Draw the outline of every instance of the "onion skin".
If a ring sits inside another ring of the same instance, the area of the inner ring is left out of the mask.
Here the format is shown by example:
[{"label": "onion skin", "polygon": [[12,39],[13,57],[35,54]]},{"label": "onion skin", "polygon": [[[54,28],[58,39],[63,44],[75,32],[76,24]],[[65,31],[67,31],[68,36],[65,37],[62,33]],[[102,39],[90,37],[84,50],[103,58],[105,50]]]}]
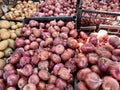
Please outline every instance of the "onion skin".
[{"label": "onion skin", "polygon": [[54,87],[53,90],[60,90],[60,88],[56,87]]},{"label": "onion skin", "polygon": [[[100,79],[99,75],[95,74],[97,73],[91,72],[87,74],[85,80],[86,83],[89,88],[94,90],[98,89],[101,85],[102,83],[102,79]],[[95,82],[96,82],[96,83],[95,84]]]},{"label": "onion skin", "polygon": [[24,40],[20,38],[16,38],[15,45],[17,47],[21,47],[25,45],[25,44]]},{"label": "onion skin", "polygon": [[84,40],[86,40],[88,38],[87,34],[81,31],[80,33],[80,37]]},{"label": "onion skin", "polygon": [[74,90],[72,85],[70,84],[68,84],[66,89],[69,90]]},{"label": "onion skin", "polygon": [[67,85],[65,81],[59,78],[56,80],[56,85],[55,83],[56,87],[57,87],[61,89],[61,90],[65,90],[64,89]]},{"label": "onion skin", "polygon": [[47,61],[40,61],[38,64],[38,69],[42,70],[43,69],[47,70],[49,66],[49,62]]},{"label": "onion skin", "polygon": [[61,27],[64,26],[64,22],[61,20],[60,19],[57,23],[57,25]]},{"label": "onion skin", "polygon": [[20,60],[18,59],[22,56],[18,53],[15,53],[11,55],[10,58],[11,58],[10,61],[11,64],[15,64]]},{"label": "onion skin", "polygon": [[53,67],[53,74],[56,75],[57,75],[61,67],[62,68],[65,66],[61,63],[59,63],[57,64]]},{"label": "onion skin", "polygon": [[67,50],[69,54],[70,52],[72,58],[74,55],[75,54],[73,49],[68,48]]},{"label": "onion skin", "polygon": [[55,47],[55,52],[58,54],[62,54],[63,53],[65,49],[63,45],[60,44]]},{"label": "onion skin", "polygon": [[111,74],[116,80],[120,80],[120,75],[119,77],[120,72],[119,67],[120,67],[120,63],[119,62],[115,62],[113,63],[109,66],[110,75]]},{"label": "onion skin", "polygon": [[76,49],[78,47],[78,43],[76,39],[70,38],[69,37],[67,43],[70,48],[72,49]]},{"label": "onion skin", "polygon": [[70,59],[71,58],[71,54],[67,51],[66,50],[62,53],[64,54],[61,54],[61,59],[64,61],[66,61]]},{"label": "onion skin", "polygon": [[70,29],[74,29],[74,23],[73,22],[69,22],[65,25]]},{"label": "onion skin", "polygon": [[[105,49],[101,47],[97,47],[99,48],[95,48],[97,49],[95,50],[97,54],[101,57],[105,57],[110,59],[112,55],[111,52],[110,52]],[[104,55],[104,53],[105,53],[105,54]]]},{"label": "onion skin", "polygon": [[39,44],[37,42],[33,42],[30,44],[30,48],[33,49],[33,50],[38,48]]},{"label": "onion skin", "polygon": [[53,84],[48,84],[46,88],[46,90],[54,90],[52,89],[56,86]]},{"label": "onion skin", "polygon": [[4,71],[14,70],[14,66],[11,64],[6,64],[4,68]]},{"label": "onion skin", "polygon": [[49,52],[47,51],[42,51],[38,54],[38,58],[41,60],[47,60],[49,57]]},{"label": "onion skin", "polygon": [[95,53],[90,53],[87,55],[88,61],[89,63],[93,64],[97,64],[99,56]]},{"label": "onion skin", "polygon": [[44,81],[48,80],[49,78],[49,72],[46,70],[40,70],[38,74],[41,80],[42,79]]},{"label": "onion skin", "polygon": [[120,57],[118,56],[112,55],[111,59],[113,60],[111,61],[115,61],[119,62],[120,61]]},{"label": "onion skin", "polygon": [[120,45],[120,42],[119,37],[115,36],[113,36],[109,38],[109,42],[112,46],[116,48],[117,47]]},{"label": "onion skin", "polygon": [[30,57],[26,56],[25,56],[21,57],[21,58],[19,62],[21,67],[23,67],[25,65],[30,63]]},{"label": "onion skin", "polygon": [[91,43],[96,46],[98,44],[98,40],[97,37],[94,36],[89,38],[89,43]]},{"label": "onion skin", "polygon": [[28,64],[27,64],[23,67],[24,68],[20,70],[20,73],[24,75],[25,76],[29,76],[33,73],[33,69],[32,65]]},{"label": "onion skin", "polygon": [[73,74],[77,69],[74,59],[72,60],[70,60],[65,63],[65,67],[68,69],[70,69]]},{"label": "onion skin", "polygon": [[16,74],[16,72],[13,68],[13,70],[5,71],[3,74],[3,79],[6,80],[8,80],[6,79],[10,76],[8,75],[15,74]]},{"label": "onion skin", "polygon": [[27,83],[27,79],[25,78],[20,78],[18,82],[18,86],[20,89],[24,87]]},{"label": "onion skin", "polygon": [[105,76],[103,79],[102,89],[105,90],[109,88],[111,90],[119,90],[119,85],[118,81],[110,76]]},{"label": "onion skin", "polygon": [[38,55],[34,55],[31,60],[31,63],[35,65],[37,65],[39,61],[38,57],[36,56]]},{"label": "onion skin", "polygon": [[34,33],[35,37],[40,37],[41,33],[42,32],[38,29],[34,29],[36,30],[33,30],[33,35]]},{"label": "onion skin", "polygon": [[29,24],[31,27],[35,27],[39,26],[39,23],[38,22],[34,20],[30,20]]},{"label": "onion skin", "polygon": [[30,83],[26,85],[25,85],[23,89],[24,90],[37,90],[36,86],[34,84]]},{"label": "onion skin", "polygon": [[91,53],[95,51],[95,48],[93,44],[88,43],[83,45],[82,45],[81,49],[83,53]]},{"label": "onion skin", "polygon": [[10,74],[12,75],[9,75],[7,79],[7,83],[9,86],[13,86],[17,85],[19,78],[19,76],[14,74]]},{"label": "onion skin", "polygon": [[59,77],[63,79],[64,80],[69,80],[70,78],[70,71],[66,68],[60,68],[59,72],[58,73]]},{"label": "onion skin", "polygon": [[92,65],[91,68],[92,71],[96,73],[100,76],[102,76],[102,73],[100,69],[97,65]]},{"label": "onion skin", "polygon": [[54,75],[50,75],[49,82],[48,80],[49,84],[55,84],[57,77]]},{"label": "onion skin", "polygon": [[4,71],[2,70],[0,70],[0,78],[4,77],[3,76]]},{"label": "onion skin", "polygon": [[38,85],[38,90],[45,90],[46,86],[45,82],[40,81]]},{"label": "onion skin", "polygon": [[1,90],[5,90],[5,86],[4,81],[3,79],[0,79],[0,88]]},{"label": "onion skin", "polygon": [[40,79],[39,79],[38,75],[34,74],[30,76],[28,80],[28,83],[32,83],[36,85],[38,84]]},{"label": "onion skin", "polygon": [[71,37],[76,38],[78,35],[77,30],[71,30],[69,34],[70,34]]},{"label": "onion skin", "polygon": [[79,70],[77,74],[77,79],[80,81],[85,79],[87,74],[88,73],[92,72],[91,69],[87,68],[85,68],[80,70]]},{"label": "onion skin", "polygon": [[56,54],[52,54],[51,56],[51,60],[55,63],[60,63],[61,61],[61,57],[60,56]]},{"label": "onion skin", "polygon": [[77,65],[79,68],[83,68],[87,67],[88,63],[88,60],[86,56],[82,56],[80,57],[75,60]]},{"label": "onion skin", "polygon": [[112,51],[113,55],[118,56],[120,55],[120,49],[115,49]]},{"label": "onion skin", "polygon": [[102,47],[111,52],[115,49],[114,48],[113,46],[109,44],[106,44]]},{"label": "onion skin", "polygon": [[61,32],[67,33],[68,34],[70,30],[69,29],[69,28],[64,26],[61,28]]},{"label": "onion skin", "polygon": [[112,61],[109,59],[104,57],[100,57],[102,58],[99,58],[98,65],[101,71],[106,72],[111,64],[112,64]]},{"label": "onion skin", "polygon": [[88,90],[88,89],[84,82],[80,81],[77,85],[78,90]]},{"label": "onion skin", "polygon": [[7,90],[18,90],[14,87],[8,87]]}]

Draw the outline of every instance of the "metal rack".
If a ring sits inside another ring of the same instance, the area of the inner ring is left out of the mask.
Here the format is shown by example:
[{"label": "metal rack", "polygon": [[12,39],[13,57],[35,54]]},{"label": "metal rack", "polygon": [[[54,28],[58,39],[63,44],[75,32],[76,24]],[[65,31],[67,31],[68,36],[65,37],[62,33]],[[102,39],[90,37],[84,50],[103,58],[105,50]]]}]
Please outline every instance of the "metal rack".
[{"label": "metal rack", "polygon": [[[77,27],[78,25],[77,29],[84,30],[88,30],[86,31],[92,30],[94,31],[94,29],[98,30],[100,29],[104,29],[108,31],[108,33],[115,34],[116,34],[120,35],[120,13],[114,12],[100,11],[84,10],[86,9],[79,8],[79,9],[77,13]],[[114,22],[114,24],[111,23]],[[100,15],[101,17],[98,16]],[[89,30],[88,29],[89,26]]]}]

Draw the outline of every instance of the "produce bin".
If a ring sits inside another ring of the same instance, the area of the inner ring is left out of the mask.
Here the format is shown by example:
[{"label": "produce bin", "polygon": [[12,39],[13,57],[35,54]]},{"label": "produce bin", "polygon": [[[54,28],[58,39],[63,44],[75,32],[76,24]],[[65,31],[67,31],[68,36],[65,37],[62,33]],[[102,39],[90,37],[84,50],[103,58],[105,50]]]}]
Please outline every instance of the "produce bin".
[{"label": "produce bin", "polygon": [[[18,18],[18,13],[20,15],[22,13],[24,12],[22,10],[20,14],[20,11],[19,9],[18,11],[16,10],[13,15],[14,8],[16,8],[17,2],[20,1],[22,2],[25,1],[27,2],[28,1],[32,1],[36,3],[42,1],[40,0],[22,0],[24,1],[21,0],[14,0],[13,4],[14,2],[13,8],[11,11],[10,9],[5,13],[4,14],[4,15],[0,17],[1,18],[9,20],[22,20],[24,19],[18,19],[20,18],[16,19],[13,19],[16,17],[16,14]],[[12,2],[7,1],[7,4],[5,5],[8,5]],[[10,13],[5,16],[7,17],[2,17],[7,13]],[[10,12],[12,11],[12,13]],[[26,12],[28,12],[27,10]],[[15,17],[13,17],[14,15]],[[19,4],[20,4],[20,3],[19,2]],[[32,5],[33,5],[33,4],[32,3]],[[8,6],[8,8],[9,8],[9,7]],[[32,12],[33,14],[33,11]],[[16,13],[17,11],[17,14]],[[25,15],[25,12],[24,13]],[[21,16],[21,17],[22,17],[23,16]],[[9,17],[9,18],[8,19],[8,17]],[[11,18],[12,16],[12,19]],[[19,16],[19,17],[20,17],[20,16]]]},{"label": "produce bin", "polygon": [[[101,28],[105,28],[109,29],[108,32],[111,33],[113,32],[114,33],[120,34],[118,32],[120,31],[116,30],[118,31],[114,30],[115,29],[119,29],[120,27],[120,13],[111,12],[99,11],[94,11],[86,10],[79,8],[78,12],[77,13],[77,26],[80,26],[76,28],[78,28],[79,29],[82,25],[83,27],[81,28],[85,28],[85,26],[87,26],[86,29],[88,26],[94,29],[97,28],[95,29]],[[91,16],[85,16],[85,14],[89,14]],[[103,16],[104,17],[99,17],[99,15]]]},{"label": "produce bin", "polygon": [[79,6],[79,2],[76,0],[69,0],[65,1],[59,0],[58,1],[54,0],[50,1],[51,0],[44,0],[43,3],[38,5],[37,8],[36,12],[34,13],[33,13],[32,17],[53,17],[57,16],[55,17],[62,16],[72,16],[76,15],[78,4]]},{"label": "produce bin", "polygon": [[[39,22],[46,23],[50,22],[52,20],[56,20],[57,21],[61,20],[65,22],[66,23],[70,21],[74,21],[76,24],[77,18],[76,16],[68,16],[64,17],[60,16],[58,17],[48,17],[34,18],[25,18],[23,21],[24,26],[25,25],[29,23],[30,20],[34,20]],[[74,88],[75,89],[73,90],[77,90],[76,85],[76,80],[77,80],[75,76],[74,79],[75,77],[73,84],[72,84]],[[76,72],[75,72],[73,76],[77,75],[76,74]],[[77,27],[77,25],[75,24],[76,29]],[[75,86],[76,87],[74,87],[74,86]]]},{"label": "produce bin", "polygon": [[99,26],[99,24],[116,25],[119,25],[119,22],[120,18],[119,20],[120,13],[118,12],[112,12],[106,11],[102,10],[104,11],[100,10],[91,10],[82,8],[81,4],[82,6],[82,0],[79,0],[79,9],[77,13],[78,21],[79,22],[81,23],[78,23],[78,26],[82,25],[83,26],[90,26],[94,25],[97,26],[95,25]]},{"label": "produce bin", "polygon": [[[105,30],[109,33],[107,34],[110,35],[115,36],[115,35],[119,37],[120,37],[120,25],[112,25],[102,24],[98,24],[100,25],[88,26],[81,26],[77,27],[80,28],[76,30],[78,30],[78,32],[82,31],[86,33],[88,35],[92,34],[90,33],[95,33],[100,31],[101,30]],[[79,80],[77,78],[77,74],[74,75],[76,75],[74,81],[74,90],[78,90],[77,83],[78,85]],[[88,64],[87,68],[90,68]],[[78,69],[77,71],[81,70],[82,69]],[[101,33],[101,35],[102,35],[102,34]],[[90,65],[91,65],[91,64],[90,63]],[[103,72],[102,71],[102,73],[103,73]],[[109,75],[109,74],[108,73],[108,75]],[[101,89],[100,88],[100,90],[101,90]]]}]

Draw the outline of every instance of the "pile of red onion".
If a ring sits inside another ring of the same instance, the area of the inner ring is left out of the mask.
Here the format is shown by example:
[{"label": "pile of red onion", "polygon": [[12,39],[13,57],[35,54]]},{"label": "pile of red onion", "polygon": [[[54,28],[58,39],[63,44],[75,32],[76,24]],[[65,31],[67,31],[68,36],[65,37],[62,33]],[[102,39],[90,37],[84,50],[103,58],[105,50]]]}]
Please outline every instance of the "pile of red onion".
[{"label": "pile of red onion", "polygon": [[120,65],[120,39],[118,36],[112,35],[108,35],[106,31],[102,30],[97,33],[91,33],[88,37],[84,32],[80,32],[80,38],[78,39],[79,45],[79,53],[76,59],[76,63],[79,68],[79,70],[77,73],[77,78],[79,81],[77,85],[78,90],[108,90],[106,89],[113,90],[120,90],[120,81],[119,83],[120,77],[120,69],[119,71]]},{"label": "pile of red onion", "polygon": [[[99,11],[115,12],[118,12],[116,13],[120,12],[119,5],[118,4],[119,0],[82,0],[82,6],[81,7],[86,10]],[[84,18],[82,24],[83,25],[87,25],[85,26],[90,25],[96,25],[97,24],[98,25],[102,23],[103,24],[110,24],[111,25],[118,24],[118,22],[114,22],[111,20],[102,20],[105,19],[115,19],[115,16],[113,15],[102,14],[98,14],[98,15],[94,13],[90,14],[92,13],[83,13],[83,16],[92,17],[91,19]],[[99,19],[100,18],[102,19]]]},{"label": "pile of red onion", "polygon": [[37,6],[37,8],[36,12],[31,16],[36,17],[51,16],[74,16],[76,12],[76,8],[77,0],[46,0],[42,2]]}]

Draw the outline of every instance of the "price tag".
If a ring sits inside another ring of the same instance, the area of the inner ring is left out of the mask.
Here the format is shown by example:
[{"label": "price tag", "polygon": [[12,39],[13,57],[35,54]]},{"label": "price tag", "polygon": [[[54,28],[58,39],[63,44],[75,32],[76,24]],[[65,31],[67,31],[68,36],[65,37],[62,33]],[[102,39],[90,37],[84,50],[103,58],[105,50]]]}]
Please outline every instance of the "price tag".
[{"label": "price tag", "polygon": [[6,5],[2,5],[1,7],[4,13],[5,13],[9,10],[8,9]]},{"label": "price tag", "polygon": [[0,8],[0,17],[3,15],[3,11],[1,7]]}]

